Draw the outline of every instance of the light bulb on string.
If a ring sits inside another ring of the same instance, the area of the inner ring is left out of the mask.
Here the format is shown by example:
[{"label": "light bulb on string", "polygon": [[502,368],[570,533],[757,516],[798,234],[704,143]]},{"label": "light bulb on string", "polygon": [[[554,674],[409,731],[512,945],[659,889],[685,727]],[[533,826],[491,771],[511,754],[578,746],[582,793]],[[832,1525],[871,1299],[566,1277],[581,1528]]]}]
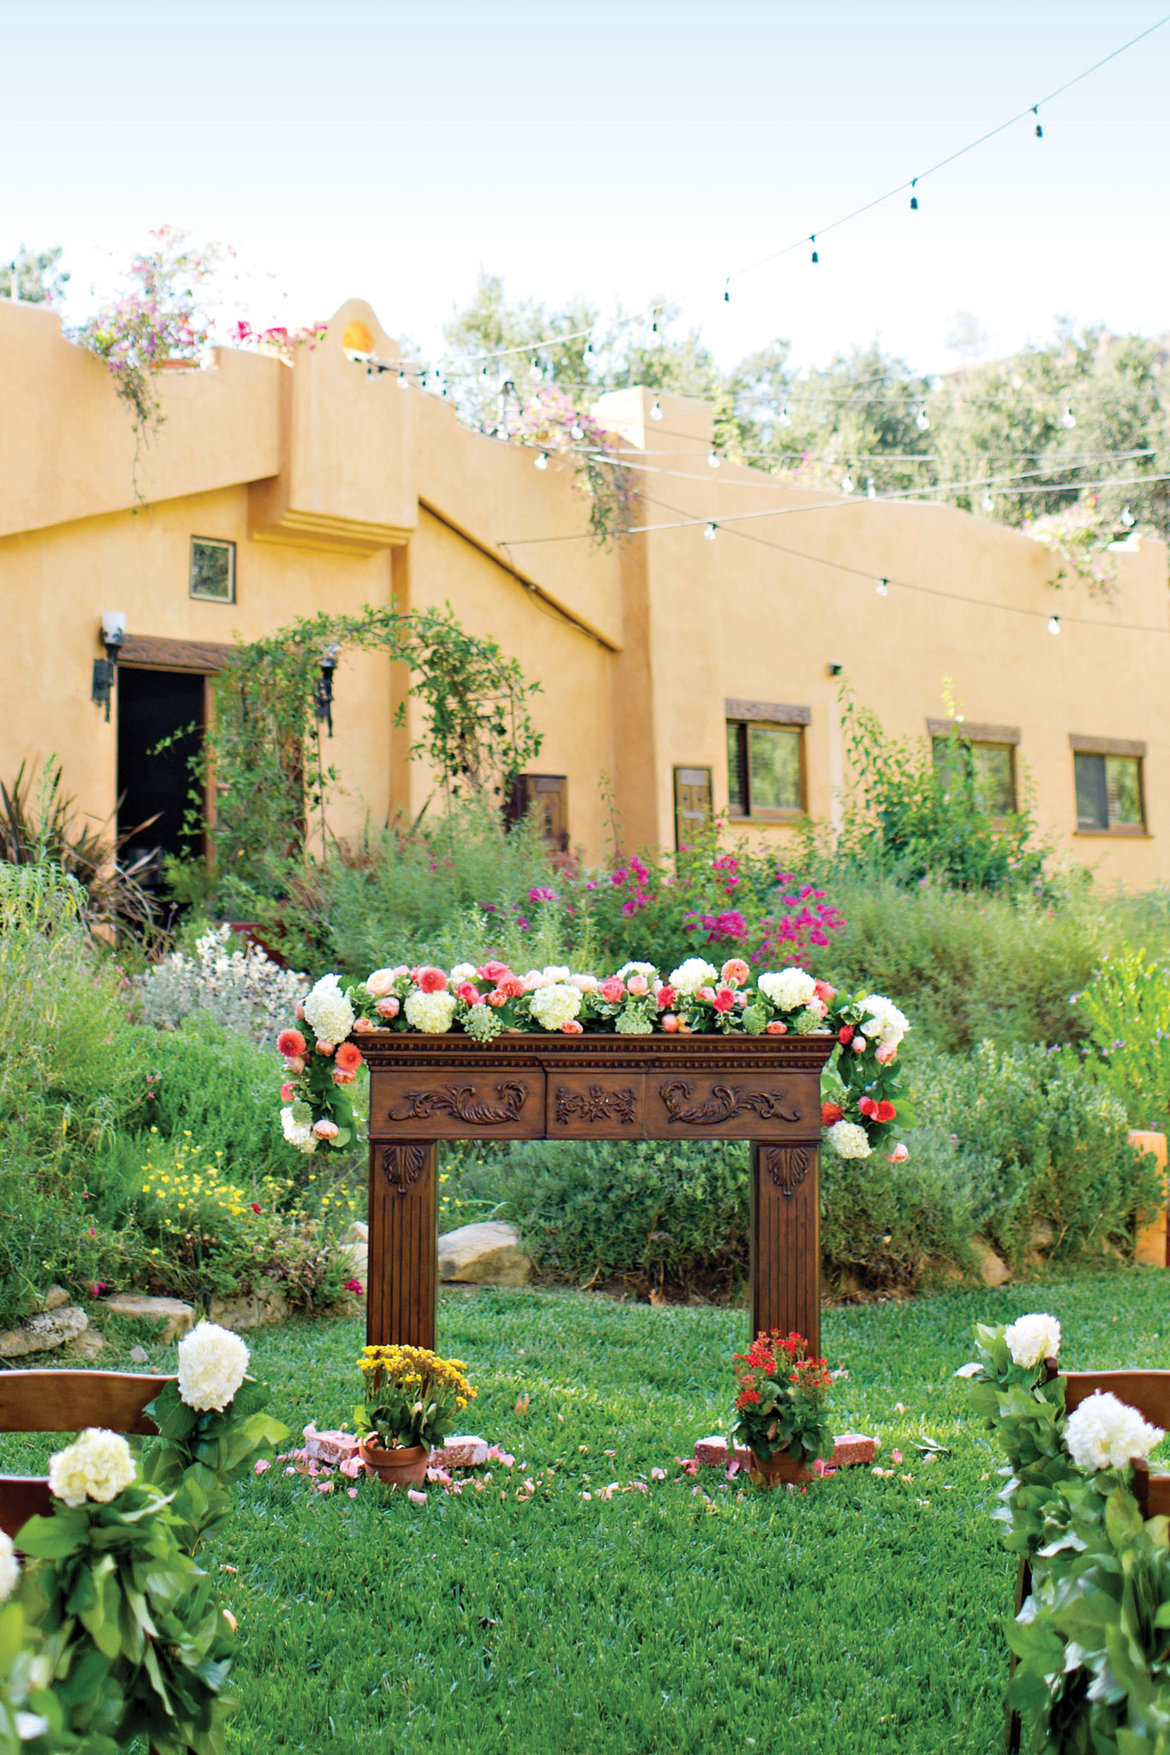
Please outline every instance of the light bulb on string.
[{"label": "light bulb on string", "polygon": [[847,474],[842,478],[841,485],[842,492],[846,494],[852,494],[854,487],[854,483],[852,477]]},{"label": "light bulb on string", "polygon": [[726,279],[723,294],[723,301],[726,303],[730,303],[731,299],[730,284],[730,279]]},{"label": "light bulb on string", "polygon": [[1127,530],[1132,529],[1136,521],[1127,503],[1122,509],[1120,516],[1120,522]]},{"label": "light bulb on string", "polygon": [[924,408],[918,408],[916,415],[916,425],[919,431],[925,431],[929,430],[931,424],[928,416]]},{"label": "light bulb on string", "polygon": [[1066,406],[1061,417],[1061,423],[1062,427],[1068,430],[1075,428],[1076,424],[1076,418],[1071,406]]},{"label": "light bulb on string", "polygon": [[911,211],[919,211],[919,203],[917,195],[913,192],[916,188],[917,178],[913,178],[911,185],[912,194],[911,192],[910,207]]},{"label": "light bulb on string", "polygon": [[811,263],[815,265],[819,263],[819,254],[816,248],[816,236],[814,234],[810,236],[809,242],[814,246],[811,253]]},{"label": "light bulb on string", "polygon": [[534,460],[534,468],[543,471],[548,469],[549,459],[547,452],[541,451]]},{"label": "light bulb on string", "polygon": [[1038,106],[1032,106],[1032,113],[1036,120],[1034,132],[1037,139],[1043,138],[1043,127],[1038,118]]},{"label": "light bulb on string", "polygon": [[867,497],[874,500],[877,496],[875,481],[873,476],[866,477],[866,489]]},{"label": "light bulb on string", "polygon": [[791,423],[791,417],[789,407],[786,402],[782,407],[778,417],[778,421],[781,426],[788,427]]},{"label": "light bulb on string", "polygon": [[530,376],[535,379],[541,378],[543,374],[540,362],[537,357],[533,357],[530,367]]},{"label": "light bulb on string", "polygon": [[994,500],[989,487],[985,492],[981,503],[982,509],[986,512],[990,512],[994,510]]},{"label": "light bulb on string", "polygon": [[409,381],[405,370],[399,369],[397,376],[397,384],[400,389],[404,389],[409,387]]},{"label": "light bulb on string", "polygon": [[1050,634],[1057,635],[1061,632],[1061,626],[1060,617],[1054,614],[1048,619],[1047,628]]},{"label": "light bulb on string", "polygon": [[717,536],[717,527],[714,522],[710,522],[704,528],[703,534],[705,539],[709,541],[714,541]]},{"label": "light bulb on string", "polygon": [[656,398],[650,409],[650,419],[656,421],[661,421],[663,418],[663,412],[659,400]]},{"label": "light bulb on string", "polygon": [[878,596],[883,598],[887,596],[889,587],[887,579],[883,578],[878,581],[875,589]]},{"label": "light bulb on string", "polygon": [[594,358],[595,350],[591,338],[587,338],[585,344],[584,353],[587,358]]},{"label": "light bulb on string", "polygon": [[710,468],[714,470],[718,469],[721,465],[722,460],[717,449],[713,448],[708,455],[707,461]]},{"label": "light bulb on string", "polygon": [[428,382],[428,375],[426,371],[422,371],[419,375],[419,384],[422,389],[426,389]]},{"label": "light bulb on string", "polygon": [[584,438],[584,430],[580,423],[576,421],[570,429],[571,436],[575,441],[579,441]]}]

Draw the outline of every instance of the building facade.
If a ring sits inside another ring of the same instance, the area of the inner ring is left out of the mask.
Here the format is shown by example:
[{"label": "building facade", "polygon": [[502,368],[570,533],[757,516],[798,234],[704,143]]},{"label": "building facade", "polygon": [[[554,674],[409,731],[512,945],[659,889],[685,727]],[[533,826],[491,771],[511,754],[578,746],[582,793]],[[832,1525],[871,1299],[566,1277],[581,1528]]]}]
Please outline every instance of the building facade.
[{"label": "building facade", "polygon": [[[355,613],[365,605],[450,606],[468,632],[492,636],[541,686],[532,713],[545,744],[520,793],[542,811],[550,840],[601,858],[618,822],[625,847],[672,846],[710,808],[781,853],[802,814],[836,818],[848,777],[841,705],[842,684],[895,735],[940,735],[958,713],[980,791],[993,810],[1007,810],[1028,789],[1041,828],[1062,853],[1134,888],[1169,879],[1166,547],[1153,539],[1118,544],[1112,600],[1053,585],[1054,557],[1029,538],[946,507],[803,490],[741,466],[711,467],[713,409],[685,398],[634,389],[605,396],[594,412],[618,436],[639,488],[638,531],[610,550],[587,539],[588,507],[565,463],[534,470],[534,451],[467,431],[444,401],[367,365],[399,354],[367,304],[347,302],[319,346],[287,363],[224,348],[206,368],[168,371],[162,385],[165,424],[135,462],[135,438],[103,364],[66,340],[50,310],[0,300],[0,598],[7,622],[8,672],[0,715],[0,780],[58,757],[67,791],[89,817],[128,826],[157,812],[159,845],[174,845],[186,786],[184,753],[207,714],[207,685],[229,647],[321,610]],[[417,815],[434,779],[407,754],[419,731],[403,675],[377,655],[343,652],[336,675],[331,756],[342,778],[330,825],[337,834]],[[108,716],[94,683],[104,617],[125,619]]]}]

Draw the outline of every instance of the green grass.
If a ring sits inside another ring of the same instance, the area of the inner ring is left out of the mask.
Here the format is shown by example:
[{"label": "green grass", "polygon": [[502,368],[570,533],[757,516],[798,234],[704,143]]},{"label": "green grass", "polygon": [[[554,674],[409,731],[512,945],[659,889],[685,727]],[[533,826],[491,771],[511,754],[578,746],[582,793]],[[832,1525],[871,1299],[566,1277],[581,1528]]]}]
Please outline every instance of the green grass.
[{"label": "green grass", "polygon": [[[425,1508],[363,1482],[356,1501],[275,1469],[241,1488],[239,1517],[208,1549],[240,1626],[239,1699],[229,1747],[255,1755],[292,1751],[448,1751],[452,1755],[581,1755],[795,1748],[828,1755],[934,1755],[999,1749],[1006,1656],[998,1622],[1010,1606],[1015,1570],[991,1521],[1001,1459],[966,1413],[964,1386],[950,1374],[970,1356],[970,1324],[1045,1308],[1063,1321],[1067,1366],[1170,1365],[1167,1279],[1156,1270],[1130,1270],[994,1290],[826,1312],[824,1350],[850,1372],[839,1388],[837,1429],[865,1430],[905,1457],[889,1479],[853,1469],[799,1493],[741,1492],[714,1470],[683,1477],[675,1462],[725,1419],[725,1357],[747,1337],[743,1311],[620,1305],[587,1295],[504,1291],[446,1295],[440,1314],[440,1347],[467,1360],[481,1392],[468,1426],[515,1451],[516,1469],[495,1471],[488,1490],[449,1498],[433,1487]],[[254,1337],[254,1369],[275,1388],[274,1408],[292,1427],[349,1417],[360,1334],[353,1323],[302,1323]],[[643,1477],[651,1490],[585,1500],[581,1493]],[[952,1453],[927,1465],[912,1444],[929,1435]],[[516,1502],[522,1462],[539,1489],[529,1504]],[[151,1367],[166,1366],[170,1350],[154,1348]],[[514,1412],[522,1391],[532,1398],[525,1417]]]}]

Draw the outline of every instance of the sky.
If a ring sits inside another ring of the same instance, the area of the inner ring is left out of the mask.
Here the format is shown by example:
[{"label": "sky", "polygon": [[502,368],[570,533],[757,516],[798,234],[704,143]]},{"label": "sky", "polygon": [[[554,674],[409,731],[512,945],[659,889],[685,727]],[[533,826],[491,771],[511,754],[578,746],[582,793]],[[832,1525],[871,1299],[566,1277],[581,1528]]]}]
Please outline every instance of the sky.
[{"label": "sky", "polygon": [[[173,224],[236,249],[233,297],[257,320],[302,323],[326,317],[351,295],[369,299],[387,331],[438,350],[442,324],[470,294],[482,269],[502,276],[509,294],[557,304],[579,294],[609,313],[672,297],[724,365],[781,336],[798,364],[818,364],[875,340],[922,372],[954,367],[958,313],[971,314],[989,358],[1050,337],[1057,317],[1152,335],[1170,331],[1170,108],[1170,23],[1042,110],[1043,140],[1029,117],[919,185],[917,213],[905,193],[832,233],[829,222],[914,175],[1052,91],[1161,18],[1160,0],[572,0],[350,0],[335,8],[296,0],[206,0],[198,9],[164,0],[2,0],[0,260],[20,246],[62,245],[74,275],[67,315],[82,316],[154,225]],[[747,274],[737,272],[813,231],[825,230],[814,267],[804,246]]]}]

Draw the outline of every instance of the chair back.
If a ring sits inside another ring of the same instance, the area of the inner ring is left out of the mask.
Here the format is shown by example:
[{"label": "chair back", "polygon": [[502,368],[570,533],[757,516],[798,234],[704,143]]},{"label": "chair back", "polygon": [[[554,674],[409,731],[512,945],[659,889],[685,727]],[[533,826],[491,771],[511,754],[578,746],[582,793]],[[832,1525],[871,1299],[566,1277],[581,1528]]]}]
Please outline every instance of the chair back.
[{"label": "chair back", "polygon": [[[1111,1393],[1120,1401],[1138,1410],[1144,1419],[1170,1432],[1170,1370],[1150,1370],[1065,1373],[1065,1407],[1068,1414],[1097,1392]],[[1145,1459],[1137,1458],[1133,1464],[1133,1490],[1143,1516],[1170,1515],[1170,1474],[1152,1474]],[[1050,1365],[1050,1376],[1055,1374]]]},{"label": "chair back", "polygon": [[[99,1427],[130,1435],[155,1436],[157,1429],[143,1411],[171,1379],[165,1376],[81,1370],[42,1369],[0,1372],[0,1433],[71,1433],[87,1427]],[[0,1529],[14,1538],[30,1516],[50,1513],[53,1504],[47,1477],[0,1476]]]}]

